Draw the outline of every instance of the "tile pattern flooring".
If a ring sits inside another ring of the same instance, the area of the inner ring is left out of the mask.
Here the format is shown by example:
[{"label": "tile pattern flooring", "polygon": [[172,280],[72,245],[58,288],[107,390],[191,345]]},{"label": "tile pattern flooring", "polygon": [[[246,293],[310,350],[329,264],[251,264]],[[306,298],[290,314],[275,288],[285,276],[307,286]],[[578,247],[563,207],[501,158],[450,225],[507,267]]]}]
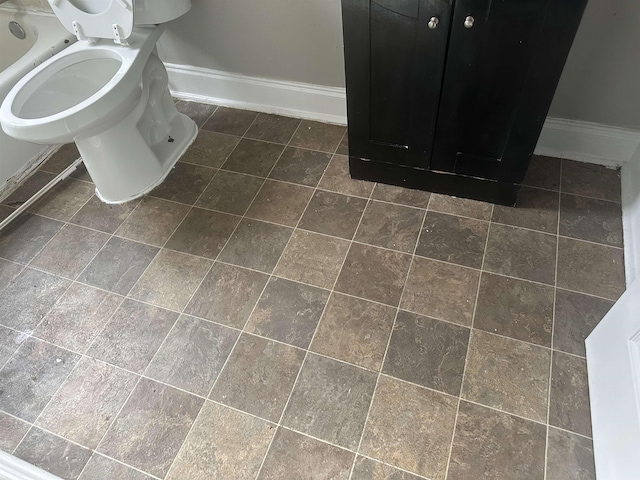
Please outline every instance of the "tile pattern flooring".
[{"label": "tile pattern flooring", "polygon": [[[387,480],[444,479],[594,479],[584,339],[624,290],[619,172],[545,157],[534,158],[516,209],[354,180],[348,177],[345,128],[277,116],[180,102],[180,109],[193,117],[201,128],[198,138],[164,184],[140,201],[108,206],[97,200],[85,170],[79,169],[0,236],[0,448],[68,479],[316,479]],[[0,206],[0,215],[8,215],[29,193],[46,182],[78,156],[73,146],[66,146]]]}]

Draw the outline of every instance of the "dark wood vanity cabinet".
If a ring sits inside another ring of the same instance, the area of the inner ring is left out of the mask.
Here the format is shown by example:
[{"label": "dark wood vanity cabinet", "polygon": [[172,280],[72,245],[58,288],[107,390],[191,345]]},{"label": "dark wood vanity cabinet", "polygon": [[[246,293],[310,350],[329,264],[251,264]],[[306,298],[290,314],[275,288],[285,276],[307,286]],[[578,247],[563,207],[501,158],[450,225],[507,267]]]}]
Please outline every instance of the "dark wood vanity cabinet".
[{"label": "dark wood vanity cabinet", "polygon": [[350,169],[352,177],[505,204],[513,205],[535,147],[587,0],[342,0],[348,111]]}]

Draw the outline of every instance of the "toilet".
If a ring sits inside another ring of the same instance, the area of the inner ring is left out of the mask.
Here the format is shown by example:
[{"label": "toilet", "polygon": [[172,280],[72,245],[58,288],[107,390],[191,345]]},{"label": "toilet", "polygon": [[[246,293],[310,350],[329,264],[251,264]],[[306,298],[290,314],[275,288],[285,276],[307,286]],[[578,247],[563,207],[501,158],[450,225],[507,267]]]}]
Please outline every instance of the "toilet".
[{"label": "toilet", "polygon": [[57,144],[75,142],[96,188],[96,195],[105,203],[123,203],[143,195],[161,183],[197,135],[197,127],[191,119],[177,111],[169,91],[167,71],[157,54],[156,44],[164,30],[164,23],[183,15],[191,8],[190,0],[49,0],[52,9],[63,25],[78,38],[77,42],[38,66],[18,82],[6,97],[0,108],[0,123],[7,134],[18,139],[41,144]]}]

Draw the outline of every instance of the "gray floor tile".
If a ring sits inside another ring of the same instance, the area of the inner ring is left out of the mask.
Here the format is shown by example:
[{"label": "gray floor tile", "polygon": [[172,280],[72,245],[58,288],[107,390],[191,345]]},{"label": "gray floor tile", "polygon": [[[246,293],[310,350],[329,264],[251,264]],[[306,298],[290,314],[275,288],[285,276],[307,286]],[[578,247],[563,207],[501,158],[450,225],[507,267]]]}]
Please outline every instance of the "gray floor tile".
[{"label": "gray floor tile", "polygon": [[493,205],[485,202],[439,194],[432,194],[429,203],[428,209],[432,211],[468,217],[487,221],[491,219]]},{"label": "gray floor tile", "polygon": [[429,211],[426,216],[416,250],[417,255],[475,268],[481,268],[484,255],[489,224],[482,221]]},{"label": "gray floor tile", "polygon": [[547,480],[596,480],[593,452],[593,445],[591,440],[577,435],[550,427],[548,434],[548,447],[546,477]]},{"label": "gray floor tile", "polygon": [[377,374],[341,362],[312,354],[308,354],[294,388],[282,421],[283,425],[337,445],[353,450],[357,448],[364,426],[376,383]]},{"label": "gray floor tile", "polygon": [[550,347],[553,317],[554,291],[553,287],[487,273],[482,273],[473,327],[489,332],[545,346]]},{"label": "gray floor tile", "polygon": [[359,242],[412,254],[414,251],[425,213],[423,210],[373,201],[368,203],[354,239]]},{"label": "gray floor tile", "polygon": [[464,382],[461,396],[466,399],[540,422],[546,422],[551,350],[510,339],[489,334],[475,329],[471,336]]},{"label": "gray floor tile", "polygon": [[29,422],[33,422],[42,411],[70,372],[80,357],[73,353],[31,338],[24,341],[20,348],[0,371],[0,382],[2,389],[0,396],[0,409]]},{"label": "gray floor tile", "polygon": [[240,217],[223,213],[206,210],[199,208],[193,208],[172,235],[166,244],[166,248],[212,259],[216,258],[240,221]]},{"label": "gray floor tile", "polygon": [[197,137],[185,153],[178,161],[213,168],[220,168],[235,148],[239,142],[240,138],[204,130],[200,130]]},{"label": "gray floor tile", "polygon": [[62,276],[73,279],[79,275],[105,244],[109,238],[108,234],[68,224],[62,228],[31,262],[31,266]]},{"label": "gray floor tile", "polygon": [[30,428],[29,424],[5,413],[0,411],[0,431],[2,431],[2,435],[0,437],[0,450],[10,453],[16,448],[24,436]]},{"label": "gray floor tile", "polygon": [[351,478],[353,480],[420,480],[420,478],[407,472],[402,471],[390,466],[362,456],[358,456],[356,460]]},{"label": "gray floor tile", "polygon": [[573,292],[557,289],[556,294],[554,330],[553,348],[564,352],[582,356],[586,356],[585,346],[584,342],[587,337],[611,308],[615,302]]},{"label": "gray floor tile", "polygon": [[561,159],[550,157],[545,156],[533,155],[522,185],[524,185],[558,191],[560,186],[560,179]]},{"label": "gray floor tile", "polygon": [[145,371],[146,376],[205,397],[209,392],[219,374],[235,343],[239,332],[231,329],[186,315],[182,315],[178,320],[159,350]]},{"label": "gray floor tile", "polygon": [[456,396],[460,394],[470,331],[466,328],[410,313],[401,311],[396,320],[382,371],[388,375]]},{"label": "gray floor tile", "polygon": [[553,285],[555,278],[556,256],[556,246],[557,238],[551,235],[493,223],[490,227],[485,256],[484,269],[487,271]]},{"label": "gray floor tile", "polygon": [[468,268],[419,257],[415,257],[409,273],[400,306],[403,309],[435,318],[467,326],[471,325],[480,272]]},{"label": "gray floor tile", "polygon": [[136,384],[138,377],[133,374],[90,358],[85,357],[80,359],[76,367],[58,390],[38,419],[37,425],[65,438],[91,449],[96,447]]},{"label": "gray floor tile", "polygon": [[589,243],[561,237],[558,241],[558,271],[557,286],[563,288],[603,297],[616,301],[625,289],[625,278],[623,253],[622,249]]},{"label": "gray floor tile", "polygon": [[411,256],[402,253],[354,243],[351,247],[345,261],[335,287],[337,291],[393,306],[398,306],[409,267],[411,263]]},{"label": "gray floor tile", "polygon": [[259,419],[208,401],[204,406],[182,448],[169,475],[169,479],[207,480],[216,478],[225,479],[253,479],[257,474],[275,431],[275,426]]},{"label": "gray floor tile", "polygon": [[444,480],[454,427],[458,402],[456,398],[383,376],[380,377],[360,448],[361,453],[402,469],[436,480]]},{"label": "gray floor tile", "polygon": [[414,207],[426,209],[429,203],[431,193],[424,191],[405,188],[393,185],[389,185],[378,183],[376,185],[372,195],[372,199],[395,203]]},{"label": "gray floor tile", "polygon": [[116,231],[116,235],[131,240],[162,247],[174,231],[182,221],[189,210],[188,206],[164,200],[151,197],[144,197],[138,206]]},{"label": "gray floor tile", "polygon": [[300,123],[299,119],[270,114],[260,113],[252,125],[246,133],[246,137],[254,139],[277,143],[286,144],[288,143]]},{"label": "gray floor tile", "polygon": [[29,209],[30,212],[58,220],[63,221],[68,221],[94,194],[95,187],[91,184],[71,178],[67,178],[53,188],[33,205]]},{"label": "gray floor tile", "polygon": [[304,358],[304,351],[285,345],[243,333],[211,394],[211,399],[274,422],[278,422],[288,399]]},{"label": "gray floor tile", "polygon": [[376,371],[380,370],[387,345],[393,326],[396,310],[391,307],[333,292],[321,319],[310,349],[318,353],[364,367]]},{"label": "gray floor tile", "polygon": [[41,171],[36,171],[32,175],[25,179],[19,187],[1,202],[2,204],[17,208],[30,198],[48,183],[55,178],[54,174]]},{"label": "gray floor tile", "polygon": [[13,222],[0,232],[0,257],[23,264],[29,263],[63,226],[63,223],[43,217],[25,213],[13,221]]},{"label": "gray floor tile", "polygon": [[447,479],[453,480],[500,479],[538,480],[544,477],[545,445],[546,427],[543,425],[462,401],[460,407]]},{"label": "gray floor tile", "polygon": [[135,200],[122,204],[115,205],[103,203],[95,195],[71,218],[70,222],[82,226],[109,233],[114,233],[139,203],[139,200]]},{"label": "gray floor tile", "polygon": [[294,227],[296,226],[305,209],[313,193],[313,189],[308,187],[277,181],[267,180],[264,184],[250,207],[246,213],[247,217],[254,218],[266,221]]},{"label": "gray floor tile", "polygon": [[615,201],[620,202],[621,189],[620,178],[620,170],[608,168],[603,166],[569,160],[562,160],[562,185],[561,189],[563,193],[570,193],[595,198]]},{"label": "gray floor tile", "polygon": [[209,260],[169,250],[163,249],[157,255],[132,289],[129,295],[133,298],[165,308],[181,312],[185,307],[209,270],[212,264]]},{"label": "gray floor tile", "polygon": [[93,340],[100,332],[122,301],[123,297],[87,286],[74,282],[53,307],[34,331],[34,336],[62,347],[82,354],[89,347]]},{"label": "gray floor tile", "polygon": [[217,171],[216,169],[186,163],[178,162],[174,167],[162,184],[155,188],[149,195],[190,205],[193,205],[209,183]]},{"label": "gray floor tile", "polygon": [[371,182],[360,180],[356,180],[351,178],[349,171],[348,157],[341,155],[334,155],[326,169],[318,187],[322,189],[346,195],[368,198],[372,191],[375,184]]},{"label": "gray floor tile", "polygon": [[299,126],[297,131],[291,140],[290,145],[294,146],[331,153],[335,152],[346,130],[344,126],[335,125],[306,120],[303,120]]},{"label": "gray floor tile", "polygon": [[249,128],[258,114],[255,112],[224,107],[218,107],[214,113],[202,126],[202,130],[208,130],[231,135],[242,136]]},{"label": "gray floor tile", "polygon": [[59,477],[72,480],[78,477],[91,456],[91,450],[76,445],[64,439],[33,427],[17,448],[13,455]]},{"label": "gray floor tile", "polygon": [[43,318],[70,285],[70,281],[47,273],[41,272],[27,268],[14,278],[11,282],[0,294],[0,324],[23,331],[31,332],[41,322]]},{"label": "gray floor tile", "polygon": [[185,101],[179,101],[175,103],[179,112],[184,114],[191,118],[200,128],[209,117],[213,114],[217,107],[216,105],[205,104],[197,102]]},{"label": "gray floor tile", "polygon": [[348,480],[354,455],[347,451],[280,427],[277,431],[257,480],[298,480],[302,478],[310,478],[338,480]]},{"label": "gray floor tile", "polygon": [[250,219],[243,219],[238,226],[221,253],[219,257],[221,261],[269,273],[273,271],[292,233],[293,229],[287,227]]},{"label": "gray floor tile", "polygon": [[591,437],[591,423],[586,360],[581,358],[554,351],[551,381],[551,388],[549,412],[549,424],[560,428]]},{"label": "gray floor tile", "polygon": [[296,229],[293,234],[274,272],[275,275],[329,289],[332,288],[337,278],[349,248],[349,241],[338,239]]},{"label": "gray floor tile", "polygon": [[87,355],[135,372],[140,374],[144,371],[178,317],[176,313],[127,299],[118,309],[88,350]]},{"label": "gray floor tile", "polygon": [[97,453],[94,453],[79,478],[79,480],[112,480],[116,479],[139,480],[151,480],[152,477],[126,466],[123,464],[103,456]]},{"label": "gray floor tile", "polygon": [[196,204],[199,207],[205,208],[238,215],[243,215],[251,204],[265,180],[258,177],[220,170],[200,197]]},{"label": "gray floor tile", "polygon": [[307,348],[321,316],[329,296],[329,292],[318,288],[279,278],[272,278],[267,285],[247,324],[246,331],[264,336],[302,348]]},{"label": "gray floor tile", "polygon": [[518,196],[516,207],[511,207],[499,205],[495,205],[492,217],[493,222],[542,231],[548,233],[556,234],[558,223],[559,195],[555,192],[534,188],[522,187]]},{"label": "gray floor tile", "polygon": [[268,279],[268,275],[238,267],[219,263],[215,263],[203,281],[184,312],[226,325],[238,328],[243,328],[261,294]]},{"label": "gray floor tile", "polygon": [[622,217],[621,207],[619,203],[582,197],[573,195],[563,194],[561,200],[559,233],[562,235],[618,247],[623,247]]},{"label": "gray floor tile", "polygon": [[23,270],[24,266],[19,264],[14,263],[0,258],[0,292],[6,288],[17,275]]},{"label": "gray floor tile", "polygon": [[113,237],[105,245],[78,278],[78,281],[123,295],[127,294],[135,284],[154,258],[159,250],[158,248],[127,240]]},{"label": "gray floor tile", "polygon": [[300,222],[299,227],[303,229],[347,239],[351,239],[355,233],[359,222],[367,203],[365,199],[317,190],[314,194]]},{"label": "gray floor tile", "polygon": [[0,326],[0,367],[6,363],[24,341],[28,338],[26,334]]},{"label": "gray floor tile", "polygon": [[142,378],[136,387],[99,446],[98,451],[139,469],[156,476],[164,477],[168,470],[203,404],[203,399],[144,378]]},{"label": "gray floor tile", "polygon": [[284,148],[283,145],[247,139],[242,139],[233,152],[223,164],[222,169],[262,177],[266,177],[276,163]]},{"label": "gray floor tile", "polygon": [[349,153],[348,134],[348,130],[344,135],[341,141],[337,150],[337,153],[341,155],[348,155]]},{"label": "gray floor tile", "polygon": [[316,186],[322,177],[331,159],[331,154],[290,147],[287,147],[269,175],[270,178],[304,185],[312,187]]}]

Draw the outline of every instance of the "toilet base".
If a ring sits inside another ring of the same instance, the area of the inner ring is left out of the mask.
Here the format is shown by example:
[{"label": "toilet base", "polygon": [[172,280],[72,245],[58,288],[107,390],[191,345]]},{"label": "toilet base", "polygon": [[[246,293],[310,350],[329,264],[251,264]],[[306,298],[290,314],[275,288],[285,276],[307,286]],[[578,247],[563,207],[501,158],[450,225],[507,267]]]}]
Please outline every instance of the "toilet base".
[{"label": "toilet base", "polygon": [[[169,136],[174,142],[162,142],[152,148],[157,158],[164,167],[164,171],[159,173],[159,175],[149,183],[146,183],[148,179],[136,178],[136,185],[129,185],[127,190],[136,192],[124,194],[124,192],[120,194],[116,193],[113,188],[107,188],[108,195],[103,195],[97,182],[96,184],[95,195],[103,202],[109,204],[116,204],[125,203],[145,195],[161,184],[169,174],[179,159],[193,142],[198,132],[197,126],[190,118],[185,115],[178,113],[174,119]],[[158,175],[155,171],[153,175]],[[124,198],[123,195],[129,195]]]},{"label": "toilet base", "polygon": [[104,202],[110,204],[124,203],[145,195],[164,180],[178,160],[194,140],[198,131],[195,122],[185,115],[178,112],[168,89],[168,79],[165,67],[155,54],[152,54],[146,64],[142,79],[142,94],[138,103],[129,114],[105,131],[83,139],[76,138],[75,142],[82,157],[89,174],[96,186],[96,195]]}]

